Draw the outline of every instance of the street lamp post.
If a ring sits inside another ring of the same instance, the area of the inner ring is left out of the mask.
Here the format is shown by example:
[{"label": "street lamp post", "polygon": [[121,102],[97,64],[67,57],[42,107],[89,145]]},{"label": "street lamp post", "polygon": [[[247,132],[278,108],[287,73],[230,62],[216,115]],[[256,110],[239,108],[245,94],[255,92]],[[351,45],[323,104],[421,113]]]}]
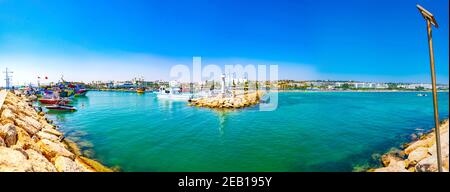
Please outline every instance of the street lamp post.
[{"label": "street lamp post", "polygon": [[428,42],[429,46],[430,63],[431,71],[432,88],[433,96],[434,113],[435,129],[436,143],[437,153],[437,159],[438,171],[442,173],[441,147],[440,138],[439,122],[437,97],[436,82],[435,68],[434,61],[434,55],[432,43],[432,25],[438,28],[438,25],[433,15],[428,11],[419,5],[417,5],[417,7],[427,23]]}]

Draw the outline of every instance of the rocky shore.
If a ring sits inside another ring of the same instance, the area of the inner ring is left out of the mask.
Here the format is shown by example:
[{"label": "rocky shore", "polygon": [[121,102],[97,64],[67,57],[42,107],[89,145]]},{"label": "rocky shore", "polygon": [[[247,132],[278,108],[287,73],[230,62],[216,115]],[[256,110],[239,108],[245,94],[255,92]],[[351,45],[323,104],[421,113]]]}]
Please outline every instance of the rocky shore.
[{"label": "rocky shore", "polygon": [[[399,151],[392,151],[386,154],[381,157],[381,161],[384,167],[368,170],[371,172],[435,172],[438,170],[437,161],[437,157],[434,128],[431,132],[422,136],[416,141],[412,142],[405,145],[403,150]],[[443,171],[448,172],[449,170],[449,123],[448,119],[440,123],[441,152]]]},{"label": "rocky shore", "polygon": [[192,99],[190,100],[188,105],[193,106],[201,107],[214,108],[225,109],[238,108],[242,108],[252,106],[257,104],[260,102],[261,92],[257,91],[252,93],[238,95],[227,97],[224,96],[219,94],[219,95],[212,97],[205,97]]},{"label": "rocky shore", "polygon": [[51,121],[46,118],[43,112],[38,113],[32,106],[31,100],[24,95],[16,94],[10,92],[2,91],[1,95],[5,98],[0,111],[0,172],[109,172],[113,171],[96,161],[82,156],[76,144],[65,138],[62,132],[58,131],[57,127],[51,124]]}]

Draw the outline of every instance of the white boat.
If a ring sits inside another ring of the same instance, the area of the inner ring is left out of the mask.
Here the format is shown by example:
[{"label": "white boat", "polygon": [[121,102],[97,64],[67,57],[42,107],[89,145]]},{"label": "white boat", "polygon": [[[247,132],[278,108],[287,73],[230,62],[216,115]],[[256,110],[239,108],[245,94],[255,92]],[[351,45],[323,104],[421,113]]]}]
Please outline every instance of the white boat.
[{"label": "white boat", "polygon": [[159,91],[157,94],[157,98],[160,99],[176,100],[183,101],[187,101],[190,99],[192,99],[193,95],[189,93],[182,93],[182,89],[180,88],[179,83],[175,81],[171,81],[170,83],[169,81],[169,87],[161,87],[160,86]]}]

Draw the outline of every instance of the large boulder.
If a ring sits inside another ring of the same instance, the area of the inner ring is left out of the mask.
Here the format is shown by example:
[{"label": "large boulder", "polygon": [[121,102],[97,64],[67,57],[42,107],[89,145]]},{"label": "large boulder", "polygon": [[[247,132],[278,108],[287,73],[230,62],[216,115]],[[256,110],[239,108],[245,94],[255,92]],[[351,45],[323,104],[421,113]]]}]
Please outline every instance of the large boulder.
[{"label": "large boulder", "polygon": [[13,111],[8,108],[5,108],[1,114],[1,118],[4,119],[9,119],[14,120],[16,118],[14,113],[13,112]]},{"label": "large boulder", "polygon": [[38,172],[55,172],[57,171],[55,166],[50,162],[40,153],[32,149],[29,149],[25,151],[28,155],[28,159],[30,162],[33,168],[33,171]]},{"label": "large boulder", "polygon": [[424,159],[431,155],[428,152],[428,148],[422,147],[420,147],[416,149],[409,154],[408,157],[409,162],[413,163],[414,164]]},{"label": "large boulder", "polygon": [[381,161],[384,167],[385,165],[385,167],[389,166],[390,163],[393,162],[401,161],[402,159],[394,154],[395,153],[388,153],[381,156]]},{"label": "large boulder", "polygon": [[35,129],[39,131],[40,129],[41,131],[42,125],[39,121],[35,119],[30,116],[20,116],[21,120],[23,120],[26,124],[30,125],[35,128]]},{"label": "large boulder", "polygon": [[0,137],[0,147],[6,147],[5,141],[4,141],[2,137]]},{"label": "large boulder", "polygon": [[74,159],[75,157],[75,155],[65,148],[63,144],[61,143],[56,143],[46,139],[41,139],[37,144],[40,148],[41,152],[42,150],[43,155],[49,159],[51,159],[57,156],[61,156],[71,158],[69,159]]},{"label": "large boulder", "polygon": [[44,127],[40,130],[44,132],[46,132],[57,136],[61,136],[64,134],[59,131],[55,129],[55,127],[47,123],[45,125],[44,123]]},{"label": "large boulder", "polygon": [[16,127],[12,124],[7,124],[5,125],[0,127],[0,137],[2,137],[3,138],[5,143],[8,147],[16,144],[17,140],[17,134]]},{"label": "large boulder", "polygon": [[35,143],[31,136],[23,129],[19,127],[16,127],[17,133],[17,141],[16,146],[20,146],[22,148],[27,149],[31,146],[35,144]]},{"label": "large boulder", "polygon": [[437,167],[437,160],[436,156],[430,156],[426,158],[417,163],[416,167],[415,165],[415,170],[418,172],[436,172],[438,170]]},{"label": "large boulder", "polygon": [[95,172],[95,169],[94,169],[90,166],[82,159],[78,157],[75,159],[75,163],[80,167],[82,167],[82,170],[85,172]]},{"label": "large boulder", "polygon": [[[449,137],[448,126],[448,122],[446,122],[446,126],[443,126],[441,132],[441,150],[442,164],[444,169],[449,170]],[[429,148],[428,152],[432,154],[432,156],[437,156],[437,150],[436,144],[432,144],[434,145]]]},{"label": "large boulder", "polygon": [[22,148],[27,149],[33,146],[34,145],[34,141],[32,140],[30,136],[26,131],[19,127],[16,127],[17,133],[17,141],[16,145]]},{"label": "large boulder", "polygon": [[48,133],[47,132],[39,131],[36,135],[41,139],[45,139],[49,140],[53,142],[59,142],[60,140],[58,136]]},{"label": "large boulder", "polygon": [[55,160],[55,166],[58,172],[81,172],[85,171],[83,167],[74,162],[72,159],[62,156],[57,156]]},{"label": "large boulder", "polygon": [[20,152],[16,150],[9,148],[4,147],[0,147],[0,172],[29,172],[33,171],[31,163],[28,161],[26,156]]},{"label": "large boulder", "polygon": [[15,124],[24,130],[30,135],[32,136],[36,134],[39,131],[36,128],[30,125],[24,121],[20,119],[18,119],[18,118],[14,120]]},{"label": "large boulder", "polygon": [[416,149],[420,147],[424,147],[427,148],[431,147],[434,143],[435,142],[434,137],[435,136],[430,136],[425,139],[421,140],[415,142],[410,145],[404,150],[406,154],[409,154]]},{"label": "large boulder", "polygon": [[391,161],[389,164],[389,166],[381,168],[375,169],[374,172],[409,172],[406,168],[405,169],[406,165],[404,161]]},{"label": "large boulder", "polygon": [[[441,156],[445,157],[446,155],[448,158],[449,154],[449,132],[443,132],[445,133],[441,133],[441,138],[440,136],[441,142]],[[437,155],[437,148],[435,142],[429,149],[429,153],[431,153],[433,155]]]},{"label": "large boulder", "polygon": [[86,166],[90,167],[90,169],[89,170],[97,172],[113,172],[115,171],[103,165],[97,161],[87,158],[88,157],[79,156],[78,158],[77,156],[76,163],[78,160],[81,164],[81,162]]}]

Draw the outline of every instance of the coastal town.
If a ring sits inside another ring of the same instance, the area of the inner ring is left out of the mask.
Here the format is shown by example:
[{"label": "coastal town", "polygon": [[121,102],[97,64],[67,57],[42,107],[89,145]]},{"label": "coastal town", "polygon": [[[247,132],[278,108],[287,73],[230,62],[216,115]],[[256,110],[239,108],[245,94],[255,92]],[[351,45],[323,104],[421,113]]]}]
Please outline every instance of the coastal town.
[{"label": "coastal town", "polygon": [[[280,80],[276,81],[271,81],[259,82],[260,88],[267,89],[310,91],[328,91],[375,90],[409,91],[427,91],[432,89],[431,83],[413,83],[391,82],[371,82],[355,81],[347,80],[349,81],[327,80],[312,80],[308,81],[294,80]],[[131,80],[121,81],[102,81],[80,82],[86,85],[86,88],[98,90],[128,90],[133,91],[140,87],[144,87],[148,91],[156,91],[162,86],[169,86],[170,81],[159,80],[151,81],[145,81],[143,79],[135,78]],[[221,86],[220,81],[205,81],[198,83],[180,83],[184,90],[182,91],[189,92],[192,87],[199,88],[203,88],[207,89]],[[232,86],[233,82],[238,87],[244,87],[246,81],[250,87],[255,87],[257,82],[244,79],[234,79],[236,80],[226,81],[226,85]],[[437,84],[437,90],[444,91],[449,91],[449,84]],[[28,84],[23,84],[15,87],[37,86],[37,83],[30,83]],[[46,83],[40,83],[40,85],[53,85],[58,82],[48,82]]]}]

